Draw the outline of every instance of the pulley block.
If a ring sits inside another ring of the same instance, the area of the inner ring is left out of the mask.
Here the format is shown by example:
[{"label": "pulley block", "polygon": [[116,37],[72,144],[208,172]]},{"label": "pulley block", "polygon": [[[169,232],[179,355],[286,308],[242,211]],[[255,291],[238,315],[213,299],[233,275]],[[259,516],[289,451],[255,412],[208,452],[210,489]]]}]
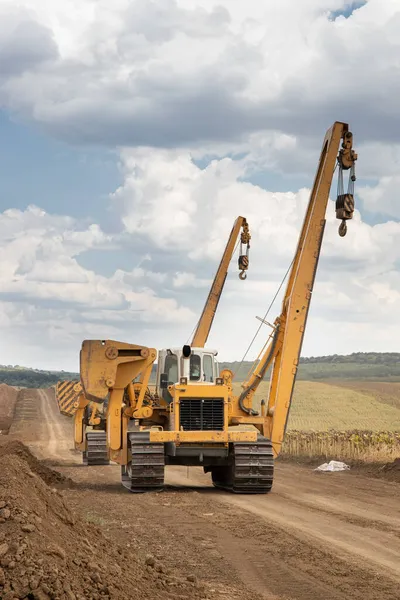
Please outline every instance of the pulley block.
[{"label": "pulley block", "polygon": [[240,255],[238,260],[238,264],[240,272],[239,277],[242,281],[243,280],[247,278],[247,275],[245,273],[249,266],[249,257],[246,255]]},{"label": "pulley block", "polygon": [[336,205],[336,218],[342,220],[342,222],[339,227],[339,236],[344,237],[347,232],[347,228],[346,221],[352,219],[355,207],[354,198],[353,194],[348,193],[346,194],[341,194],[337,196]]},{"label": "pulley block", "polygon": [[355,206],[353,194],[348,193],[346,194],[342,194],[338,195],[336,202],[336,218],[343,220],[347,220],[352,218],[353,216]]}]

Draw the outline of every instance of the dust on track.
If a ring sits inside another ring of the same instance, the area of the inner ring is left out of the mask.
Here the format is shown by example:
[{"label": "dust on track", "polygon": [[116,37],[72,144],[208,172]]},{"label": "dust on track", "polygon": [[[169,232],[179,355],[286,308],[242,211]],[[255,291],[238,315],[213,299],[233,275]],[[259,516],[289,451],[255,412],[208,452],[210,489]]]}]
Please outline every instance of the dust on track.
[{"label": "dust on track", "polygon": [[75,483],[63,493],[71,506],[88,520],[100,523],[109,536],[139,548],[138,552],[152,552],[170,566],[180,565],[184,569],[212,582],[218,592],[228,589],[228,597],[303,600],[379,600],[398,600],[400,585],[400,527],[399,484],[358,476],[352,472],[327,474],[315,473],[311,469],[278,462],[273,490],[268,496],[239,496],[215,490],[200,469],[190,469],[176,468],[167,468],[167,487],[164,492],[148,494],[130,494],[120,486],[118,466],[84,468],[80,463],[80,457],[72,452],[72,425],[69,419],[59,414],[52,391],[30,390],[17,401],[15,420],[9,435],[20,437],[40,458],[47,458]]}]

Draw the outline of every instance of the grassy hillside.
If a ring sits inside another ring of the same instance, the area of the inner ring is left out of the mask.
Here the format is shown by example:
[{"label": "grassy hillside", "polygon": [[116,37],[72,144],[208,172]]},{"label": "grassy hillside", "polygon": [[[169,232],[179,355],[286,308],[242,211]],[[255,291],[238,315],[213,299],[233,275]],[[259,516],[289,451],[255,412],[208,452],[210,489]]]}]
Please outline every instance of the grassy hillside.
[{"label": "grassy hillside", "polygon": [[[400,431],[400,384],[391,384],[399,388],[391,388],[392,405],[376,391],[373,385],[369,390],[359,389],[355,386],[347,388],[343,382],[338,385],[316,382],[297,381],[289,418],[288,429],[307,431],[324,431],[335,430],[340,431],[357,429],[361,430],[380,431],[384,430],[393,431]],[[259,408],[261,399],[266,397],[268,393],[268,383],[264,382],[259,386],[255,399],[255,407]],[[240,391],[240,384],[235,384],[235,392]],[[374,384],[378,387],[383,384]]]},{"label": "grassy hillside", "polygon": [[[367,380],[400,381],[400,353],[354,353],[346,356],[340,355],[336,355],[317,357],[301,358],[298,373],[298,380],[312,381],[314,380],[318,381],[330,379],[363,380]],[[219,367],[231,369],[236,374],[236,381],[243,381],[252,367],[253,363],[248,361],[242,363],[236,362],[221,362]]]},{"label": "grassy hillside", "polygon": [[18,366],[14,367],[10,366],[0,366],[0,383],[4,383],[16,387],[41,388],[46,388],[56,384],[60,380],[70,380],[79,379],[79,375],[75,373],[60,371],[47,371],[30,369]]},{"label": "grassy hillside", "polygon": [[400,404],[393,406],[380,402],[379,398],[372,394],[368,394],[359,389],[344,389],[338,386],[321,383],[300,381],[296,386],[291,413],[289,419],[289,429],[323,431],[332,429],[340,431],[356,429],[375,431],[389,430],[400,431]]},{"label": "grassy hillside", "polygon": [[380,403],[395,407],[400,410],[400,382],[368,381],[345,381],[335,380],[331,382],[329,380],[325,383],[331,383],[334,385],[340,386],[346,389],[355,390],[372,397],[376,398]]}]

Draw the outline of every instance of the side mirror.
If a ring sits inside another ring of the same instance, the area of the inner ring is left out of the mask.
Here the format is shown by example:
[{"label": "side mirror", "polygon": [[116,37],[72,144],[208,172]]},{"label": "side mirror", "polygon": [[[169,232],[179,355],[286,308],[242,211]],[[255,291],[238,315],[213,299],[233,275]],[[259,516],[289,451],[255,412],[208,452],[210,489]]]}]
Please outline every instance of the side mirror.
[{"label": "side mirror", "polygon": [[165,373],[164,373],[160,375],[160,388],[163,389],[167,389],[168,387],[168,375]]}]

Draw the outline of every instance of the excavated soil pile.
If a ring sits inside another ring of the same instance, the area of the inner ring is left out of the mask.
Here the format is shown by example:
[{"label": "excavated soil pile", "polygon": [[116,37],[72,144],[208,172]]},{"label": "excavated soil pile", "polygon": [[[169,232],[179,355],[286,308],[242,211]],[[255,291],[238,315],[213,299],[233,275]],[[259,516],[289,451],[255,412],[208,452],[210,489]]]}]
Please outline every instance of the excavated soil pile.
[{"label": "excavated soil pile", "polygon": [[68,508],[61,491],[47,486],[49,469],[39,469],[36,461],[32,462],[29,451],[22,451],[20,446],[11,446],[17,451],[13,452],[2,445],[0,459],[0,599],[5,600],[25,599],[42,600],[99,600],[103,599],[126,600],[186,599],[191,600],[209,598],[207,588],[193,578],[185,579],[170,572],[151,555],[137,556],[132,542],[129,549],[110,542],[98,527],[80,520]]},{"label": "excavated soil pile", "polygon": [[37,474],[39,476],[49,485],[72,483],[71,480],[60,473],[49,468],[43,462],[38,460],[24,444],[17,440],[10,441],[6,438],[0,441],[0,465],[2,465],[3,457],[10,455],[15,455],[19,457],[28,464],[32,472]]},{"label": "excavated soil pile", "polygon": [[400,483],[400,458],[396,458],[391,462],[383,464],[381,463],[371,463],[359,462],[355,463],[354,468],[358,473],[371,478],[380,478],[388,481]]},{"label": "excavated soil pile", "polygon": [[18,390],[12,387],[5,384],[0,384],[0,433],[7,434],[11,425],[13,418],[15,407],[17,400],[18,394]]},{"label": "excavated soil pile", "polygon": [[392,481],[396,481],[400,482],[400,458],[396,458],[393,462],[385,464],[382,470]]}]

